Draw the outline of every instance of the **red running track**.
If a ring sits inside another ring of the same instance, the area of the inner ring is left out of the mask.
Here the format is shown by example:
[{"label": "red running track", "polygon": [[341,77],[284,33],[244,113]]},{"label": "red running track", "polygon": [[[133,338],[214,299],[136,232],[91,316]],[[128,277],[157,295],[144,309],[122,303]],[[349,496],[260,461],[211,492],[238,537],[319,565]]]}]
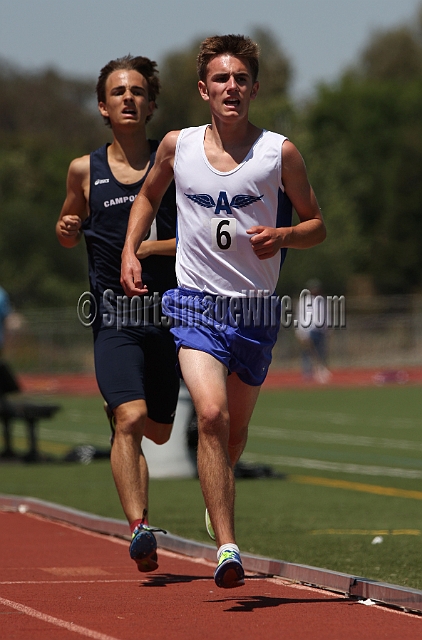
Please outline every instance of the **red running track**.
[{"label": "red running track", "polygon": [[0,637],[5,640],[70,640],[79,637],[100,640],[176,640],[183,639],[230,640],[288,638],[294,640],[367,640],[415,640],[422,637],[422,617],[377,605],[367,606],[337,594],[297,585],[280,578],[266,578],[261,575],[248,574],[245,586],[234,590],[221,590],[216,587],[213,580],[214,565],[202,559],[194,559],[161,550],[159,554],[160,567],[153,573],[140,575],[128,554],[128,542],[115,537],[99,534],[28,513],[0,511]]},{"label": "red running track", "polygon": [[[358,386],[374,386],[403,384],[418,385],[422,384],[422,367],[412,367],[400,369],[338,369],[333,371],[328,385],[322,385],[315,382],[304,381],[299,370],[282,370],[271,367],[263,386],[264,389],[299,388],[323,388],[327,386],[345,387]],[[30,393],[47,393],[89,395],[100,395],[94,374],[25,374],[18,377],[24,391]]]}]

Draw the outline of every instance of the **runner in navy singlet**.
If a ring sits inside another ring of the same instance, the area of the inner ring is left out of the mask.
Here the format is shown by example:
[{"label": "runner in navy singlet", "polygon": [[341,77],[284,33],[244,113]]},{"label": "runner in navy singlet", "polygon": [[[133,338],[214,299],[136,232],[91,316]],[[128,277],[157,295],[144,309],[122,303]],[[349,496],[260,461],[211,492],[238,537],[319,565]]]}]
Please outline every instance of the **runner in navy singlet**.
[{"label": "runner in navy singlet", "polygon": [[148,526],[148,467],[140,445],[143,435],[161,445],[169,439],[177,403],[179,386],[174,340],[168,329],[161,324],[161,296],[168,289],[176,286],[175,265],[176,206],[174,184],[169,186],[157,208],[157,215],[149,230],[147,239],[136,254],[145,276],[145,287],[141,295],[129,301],[120,283],[121,256],[131,207],[155,161],[158,142],[146,139],[146,125],[153,113],[160,87],[155,63],[146,58],[127,56],[110,62],[101,70],[97,85],[98,110],[112,130],[113,141],[88,155],[76,159],[70,164],[67,182],[67,194],[56,228],[59,241],[64,247],[74,247],[84,235],[88,254],[91,308],[96,376],[113,432],[111,456],[112,471],[122,506],[133,534],[130,552],[140,571],[150,571],[158,567],[155,538]]}]

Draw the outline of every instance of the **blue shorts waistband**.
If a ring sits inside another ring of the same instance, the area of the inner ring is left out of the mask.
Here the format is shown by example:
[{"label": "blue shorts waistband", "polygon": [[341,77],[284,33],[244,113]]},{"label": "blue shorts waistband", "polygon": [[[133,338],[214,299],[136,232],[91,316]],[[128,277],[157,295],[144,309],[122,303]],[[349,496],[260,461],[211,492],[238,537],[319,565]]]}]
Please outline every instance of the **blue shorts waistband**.
[{"label": "blue shorts waistband", "polygon": [[280,324],[281,303],[278,296],[253,297],[254,298],[210,294],[206,292],[178,288],[167,291],[164,295],[162,301],[163,313],[182,326],[193,326],[198,325],[213,326],[219,330],[224,330],[228,327],[258,328],[262,329],[270,327],[278,329]]}]

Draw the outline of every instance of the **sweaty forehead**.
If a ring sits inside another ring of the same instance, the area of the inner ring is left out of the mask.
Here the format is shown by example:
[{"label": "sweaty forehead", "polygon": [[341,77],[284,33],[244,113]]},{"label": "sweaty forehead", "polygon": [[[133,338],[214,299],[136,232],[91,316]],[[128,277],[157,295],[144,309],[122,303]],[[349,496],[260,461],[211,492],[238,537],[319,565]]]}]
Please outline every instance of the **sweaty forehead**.
[{"label": "sweaty forehead", "polygon": [[148,84],[145,78],[142,74],[135,70],[122,69],[114,71],[108,76],[106,83],[106,91],[110,91],[112,88],[122,86],[139,86],[144,88],[148,88]]},{"label": "sweaty forehead", "polygon": [[229,54],[223,54],[212,58],[207,67],[207,75],[219,73],[246,73],[251,74],[251,70],[249,64],[245,59]]}]

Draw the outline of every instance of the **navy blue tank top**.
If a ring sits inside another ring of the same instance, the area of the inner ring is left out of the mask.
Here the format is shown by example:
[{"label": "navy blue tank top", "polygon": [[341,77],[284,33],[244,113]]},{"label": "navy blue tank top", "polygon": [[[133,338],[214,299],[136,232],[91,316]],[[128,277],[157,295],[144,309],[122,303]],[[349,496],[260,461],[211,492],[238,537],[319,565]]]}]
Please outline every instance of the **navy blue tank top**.
[{"label": "navy blue tank top", "polygon": [[[101,312],[103,307],[102,300],[104,291],[111,288],[117,296],[125,294],[120,284],[121,254],[124,245],[131,206],[142,186],[147,174],[139,181],[133,184],[123,184],[114,177],[108,163],[107,153],[108,143],[90,154],[90,178],[89,215],[83,223],[82,228],[85,238],[88,254],[90,287]],[[167,290],[176,287],[175,264],[175,257],[152,255],[141,261],[143,280],[152,296],[155,291],[161,295]],[[172,183],[163,198],[151,231],[151,239],[164,240],[176,237],[176,208],[174,183]],[[149,141],[151,151],[149,172],[154,163],[159,142]]]}]

